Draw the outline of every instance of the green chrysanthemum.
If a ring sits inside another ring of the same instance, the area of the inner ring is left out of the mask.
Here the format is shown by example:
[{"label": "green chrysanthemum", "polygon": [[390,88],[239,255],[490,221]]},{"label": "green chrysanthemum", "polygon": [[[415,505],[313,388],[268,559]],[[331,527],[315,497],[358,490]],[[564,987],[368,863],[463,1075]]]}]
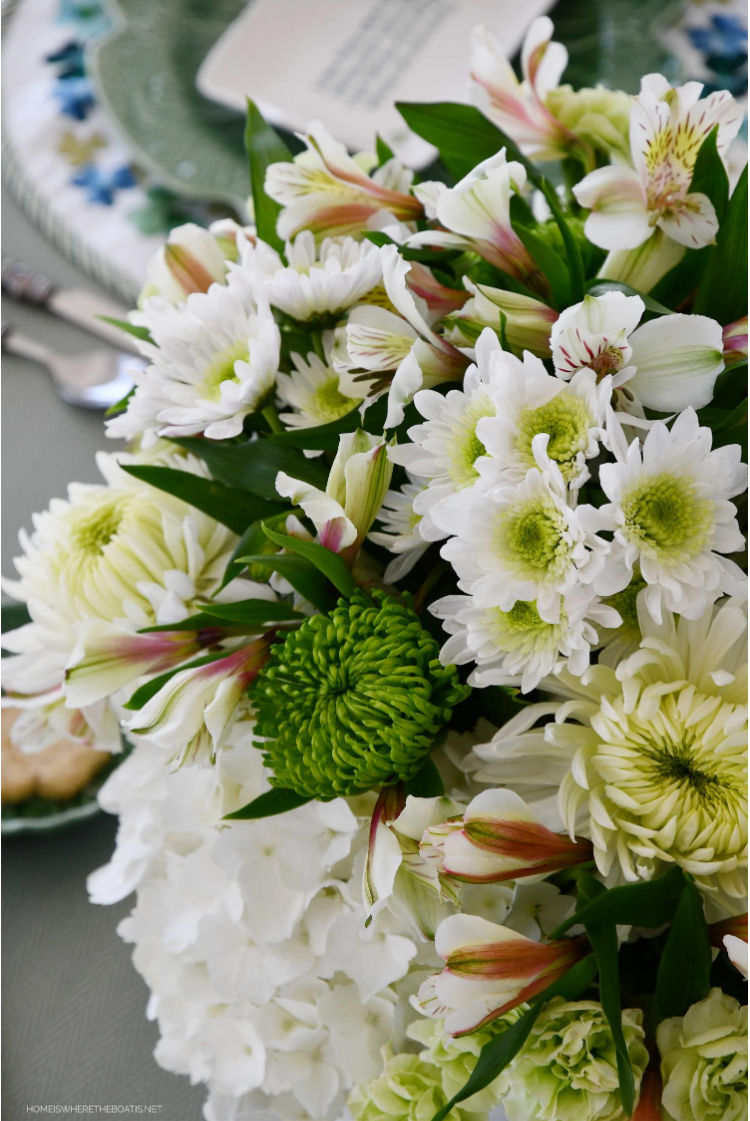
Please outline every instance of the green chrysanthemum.
[{"label": "green chrysanthemum", "polygon": [[265,738],[264,761],[273,772],[275,785],[324,800],[409,779],[417,772],[456,703],[469,691],[458,682],[455,667],[440,664],[439,647],[408,604],[375,590],[372,599],[358,590],[348,602],[341,599],[332,613],[312,617],[275,648],[253,687],[258,735]]}]

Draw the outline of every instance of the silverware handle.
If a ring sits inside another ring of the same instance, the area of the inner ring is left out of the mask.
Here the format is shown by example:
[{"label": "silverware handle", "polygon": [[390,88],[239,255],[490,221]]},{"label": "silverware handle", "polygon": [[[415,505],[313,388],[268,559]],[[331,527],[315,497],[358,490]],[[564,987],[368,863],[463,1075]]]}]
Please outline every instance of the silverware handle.
[{"label": "silverware handle", "polygon": [[36,272],[23,262],[16,260],[4,262],[0,273],[0,286],[7,295],[14,299],[40,307],[45,306],[57,290],[57,286],[48,278],[41,273]]},{"label": "silverware handle", "polygon": [[50,369],[54,359],[52,352],[44,345],[30,338],[19,333],[8,324],[3,323],[0,338],[3,352],[11,353],[37,362]]}]

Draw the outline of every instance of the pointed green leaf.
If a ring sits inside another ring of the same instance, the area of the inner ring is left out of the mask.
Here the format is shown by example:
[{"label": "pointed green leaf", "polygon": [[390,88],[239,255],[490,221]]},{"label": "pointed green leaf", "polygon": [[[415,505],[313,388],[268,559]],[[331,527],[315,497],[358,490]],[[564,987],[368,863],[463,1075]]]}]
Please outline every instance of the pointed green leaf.
[{"label": "pointed green leaf", "polygon": [[703,999],[708,993],[711,986],[710,975],[712,960],[711,948],[700,894],[693,883],[685,883],[660,960],[654,998],[654,1022],[658,1023],[671,1016],[683,1016],[691,1005]]},{"label": "pointed green leaf", "polygon": [[647,310],[659,315],[673,314],[672,310],[663,304],[623,282],[607,280],[602,280],[595,278],[587,287],[588,295],[599,296],[611,291],[618,291],[629,296],[638,296],[643,302]]},{"label": "pointed green leaf", "polygon": [[336,450],[339,442],[338,438],[341,433],[352,431],[361,425],[359,406],[354,406],[351,411],[338,419],[319,426],[291,429],[284,432],[271,434],[266,440],[270,443],[285,445],[314,450]]},{"label": "pointed green leaf", "polygon": [[312,564],[301,556],[277,553],[270,555],[257,554],[238,558],[238,560],[278,573],[305,599],[316,607],[320,612],[326,613],[335,606],[336,597],[324,575]]},{"label": "pointed green leaf", "polygon": [[290,152],[275,130],[268,125],[252,100],[247,99],[247,117],[245,133],[245,145],[248,158],[256,228],[260,238],[281,252],[285,246],[275,230],[281,207],[265,193],[265,174],[269,165],[279,162],[288,162],[291,158]]},{"label": "pointed green leaf", "polygon": [[412,131],[436,147],[444,164],[460,180],[480,162],[495,154],[503,147],[507,148],[508,159],[517,159],[525,164],[527,162],[512,142],[475,107],[452,102],[422,103],[396,102],[396,108]]},{"label": "pointed green leaf", "polygon": [[553,248],[527,228],[518,225],[514,227],[516,233],[548,282],[551,296],[554,307],[559,310],[566,308],[572,302],[570,298],[570,274],[567,266]]},{"label": "pointed green leaf", "polygon": [[[584,926],[595,955],[599,974],[599,995],[603,1010],[609,1024],[615,1046],[621,1101],[626,1116],[630,1117],[633,1111],[635,1099],[635,1081],[622,1027],[622,1011],[618,956],[618,943],[616,925],[610,921],[600,922],[584,922]],[[602,897],[597,895],[594,903]]]},{"label": "pointed green leaf", "polygon": [[630,925],[635,924],[643,927],[656,928],[670,921],[674,914],[685,883],[685,875],[679,867],[673,867],[659,879],[610,888],[579,906],[571,917],[557,927],[549,936],[552,940],[559,938],[572,926],[589,922]]},{"label": "pointed green leaf", "polygon": [[179,630],[200,630],[207,627],[232,626],[249,626],[255,629],[263,629],[279,622],[301,621],[306,617],[282,601],[269,601],[258,599],[250,599],[227,604],[206,604],[201,612],[177,623],[141,628],[139,633],[146,633]]},{"label": "pointed green leaf", "polygon": [[694,167],[693,175],[689,190],[690,193],[701,193],[707,196],[713,204],[718,221],[722,222],[729,195],[729,179],[721,157],[717,149],[718,125],[716,125],[702,143]]},{"label": "pointed green leaf", "polygon": [[567,1000],[575,1000],[590,986],[596,973],[595,957],[589,955],[570,969],[564,977],[550,986],[536,998],[526,1013],[508,1028],[484,1045],[470,1078],[458,1093],[434,1115],[432,1121],[442,1121],[457,1104],[490,1085],[508,1065],[524,1045],[544,1004],[555,996],[561,995]]},{"label": "pointed green leaf", "polygon": [[124,332],[142,341],[152,343],[153,341],[149,330],[144,326],[138,326],[128,321],[104,315],[97,315],[96,317],[107,323],[119,328]]},{"label": "pointed green leaf", "polygon": [[265,501],[246,492],[191,473],[162,466],[123,464],[123,470],[144,482],[168,493],[197,508],[238,534],[242,534],[251,522],[283,512],[289,508],[286,503]]},{"label": "pointed green leaf", "polygon": [[717,236],[717,244],[712,250],[700,283],[693,307],[693,313],[709,315],[723,325],[730,323],[747,314],[748,295],[748,170],[746,166],[725,210]]},{"label": "pointed green leaf", "polygon": [[134,385],[120,400],[107,408],[104,415],[106,419],[116,416],[126,411],[129,403],[135,391]]},{"label": "pointed green leaf", "polygon": [[149,680],[135,691],[123,707],[129,710],[139,710],[177,673],[187,669],[197,668],[227,656],[225,650],[218,653],[203,656],[174,668]]},{"label": "pointed green leaf", "polygon": [[346,564],[339,555],[319,544],[277,532],[264,525],[266,536],[277,545],[310,561],[334,586],[346,598],[351,596],[358,586]]},{"label": "pointed green leaf", "polygon": [[254,495],[276,501],[280,500],[275,487],[276,476],[280,470],[324,490],[328,475],[327,469],[319,462],[307,458],[293,447],[281,445],[267,438],[263,438],[234,444],[194,437],[178,438],[172,441],[205,461],[214,479],[225,485],[245,490]]},{"label": "pointed green leaf", "polygon": [[437,768],[429,754],[425,759],[420,769],[414,777],[405,784],[406,793],[421,798],[429,798],[442,796],[445,792],[444,785]]},{"label": "pointed green leaf", "polygon": [[229,814],[225,815],[223,820],[255,820],[287,812],[313,800],[286,788],[274,787],[241,808]]}]

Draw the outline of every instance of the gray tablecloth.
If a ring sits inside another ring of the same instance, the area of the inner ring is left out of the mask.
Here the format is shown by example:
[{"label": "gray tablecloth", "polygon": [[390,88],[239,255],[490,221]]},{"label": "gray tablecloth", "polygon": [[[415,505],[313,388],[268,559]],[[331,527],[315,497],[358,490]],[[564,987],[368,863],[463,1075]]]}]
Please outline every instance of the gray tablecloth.
[{"label": "gray tablecloth", "polygon": [[[116,907],[95,907],[87,901],[85,882],[89,872],[107,861],[114,844],[116,821],[106,815],[53,836],[14,837],[4,840],[2,854],[3,1045],[2,1117],[11,1121],[64,1114],[38,1108],[70,1105],[93,1108],[68,1115],[98,1118],[139,1115],[126,1106],[161,1106],[160,1110],[144,1114],[165,1121],[199,1121],[203,1092],[157,1067],[152,1055],[158,1030],[144,1018],[148,991],[130,964],[130,948],[119,940],[114,929],[130,907],[128,901]],[[106,444],[100,415],[73,409],[59,401],[43,369],[9,355],[3,361],[2,459],[3,463],[3,575],[12,575],[18,529],[74,479],[96,481],[94,453]],[[19,256],[63,285],[90,286],[33,228],[7,197],[3,206],[4,230],[3,256]],[[3,319],[69,354],[96,345],[89,336],[40,312],[5,301]]]}]

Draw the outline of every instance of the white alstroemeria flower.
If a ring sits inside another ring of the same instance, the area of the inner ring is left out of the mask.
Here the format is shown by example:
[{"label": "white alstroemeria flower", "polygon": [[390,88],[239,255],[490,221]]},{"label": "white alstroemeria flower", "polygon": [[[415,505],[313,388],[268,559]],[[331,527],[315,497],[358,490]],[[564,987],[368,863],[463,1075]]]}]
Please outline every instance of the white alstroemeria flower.
[{"label": "white alstroemeria flower", "polygon": [[734,935],[726,934],[722,940],[724,948],[731,962],[747,981],[748,978],[748,942]]},{"label": "white alstroemeria flower", "polygon": [[390,160],[369,177],[341,143],[335,140],[320,122],[312,122],[303,138],[308,146],[307,152],[293,161],[273,164],[268,167],[265,180],[265,192],[283,207],[277,227],[280,238],[291,238],[306,228],[318,236],[358,234],[365,228],[377,228],[393,220],[413,221],[422,215],[422,204],[408,193],[413,174],[395,159]]},{"label": "white alstroemeria flower", "polygon": [[508,610],[504,611],[497,607],[478,606],[472,596],[458,595],[444,597],[431,604],[430,612],[439,618],[450,637],[441,649],[440,658],[446,664],[462,665],[472,662],[476,665],[467,681],[476,688],[494,685],[519,686],[522,693],[530,692],[559,665],[565,665],[571,674],[579,676],[588,668],[591,648],[599,641],[598,627],[616,626],[620,618],[616,611],[592,597],[586,589],[562,598],[559,621],[550,622],[542,618],[535,603],[519,600]]},{"label": "white alstroemeria flower", "polygon": [[224,283],[230,263],[238,259],[236,240],[241,228],[231,220],[223,220],[214,224],[207,230],[191,222],[171,229],[165,243],[149,261],[146,282],[138,298],[138,306],[142,308],[148,298],[160,297],[171,304],[180,304],[193,292],[206,292],[212,283]]},{"label": "white alstroemeria flower", "polygon": [[277,375],[276,389],[281,408],[292,408],[293,412],[281,412],[280,418],[288,428],[303,428],[325,424],[340,418],[354,409],[359,401],[341,392],[339,375],[334,367],[311,351],[306,358],[294,353],[290,356],[295,371],[290,374],[281,373]]},{"label": "white alstroemeria flower", "polygon": [[[384,286],[388,297],[398,315],[383,308],[372,305],[355,308],[349,315],[346,330],[347,360],[334,358],[334,364],[344,375],[348,369],[365,370],[375,375],[395,369],[390,382],[388,411],[384,427],[391,428],[403,422],[404,407],[421,387],[459,379],[469,360],[444,338],[436,333],[428,323],[428,312],[422,301],[409,290],[406,282],[412,266],[398,254],[397,247],[388,245],[380,250]],[[344,391],[354,395],[361,391],[362,382],[351,379],[348,389],[345,375],[341,383]]]},{"label": "white alstroemeria flower", "polygon": [[286,245],[287,267],[269,247],[246,243],[241,264],[233,274],[245,272],[247,281],[263,300],[300,322],[314,321],[339,315],[360,300],[381,281],[380,253],[376,246],[366,241],[357,241],[350,237],[327,238],[317,247],[313,233],[306,229]]},{"label": "white alstroemeria flower", "polygon": [[600,467],[600,484],[610,502],[598,510],[604,527],[615,531],[604,577],[603,593],[621,591],[629,582],[636,564],[647,586],[642,594],[647,609],[658,622],[663,608],[696,619],[723,593],[741,594],[746,579],[739,566],[719,554],[736,552],[745,545],[731,498],[743,492],[747,484],[747,467],[741,462],[738,444],[711,450],[711,429],[700,427],[695,412],[689,408],[679,415],[670,430],[661,422],[653,424],[642,446],[637,439],[631,443],[623,460]]},{"label": "white alstroemeria flower", "polygon": [[658,227],[673,241],[689,248],[699,248],[714,243],[718,225],[713,205],[705,194],[689,191],[700,146],[714,127],[718,125],[717,147],[721,156],[725,155],[742,122],[743,112],[728,91],[718,91],[699,101],[703,85],[694,81],[673,89],[660,74],[645,75],[631,113],[630,139],[633,168],[615,164],[592,171],[573,190],[581,206],[591,210],[585,226],[586,235],[595,244],[611,250],[634,249],[647,241]]},{"label": "white alstroemeria flower", "polygon": [[510,202],[512,194],[522,190],[526,181],[526,170],[520,163],[507,160],[505,148],[479,164],[452,188],[438,182],[425,182],[414,187],[414,192],[424,204],[428,217],[438,222],[441,228],[415,234],[408,240],[410,245],[461,247],[473,250],[504,272],[525,281],[539,270],[513,228],[510,219]]},{"label": "white alstroemeria flower", "polygon": [[368,532],[379,510],[391,479],[392,465],[386,454],[386,445],[383,439],[374,436],[359,428],[356,432],[340,434],[337,454],[331,467],[325,491],[280,472],[276,478],[276,488],[279,493],[301,507],[318,531],[319,542],[333,552],[355,555]]},{"label": "white alstroemeria flower", "polygon": [[138,317],[138,323],[149,330],[153,343],[142,342],[139,349],[152,362],[143,373],[135,376],[136,388],[125,412],[111,419],[106,426],[109,437],[132,439],[143,436],[145,444],[153,443],[157,435],[176,436],[202,434],[211,439],[224,439],[240,434],[245,416],[255,411],[272,392],[279,361],[280,334],[267,304],[250,302],[241,285],[230,282],[227,286],[214,285],[205,293],[193,293],[181,306],[171,306],[159,300],[150,300]]},{"label": "white alstroemeria flower", "polygon": [[159,746],[173,751],[173,757],[181,762],[194,761],[203,756],[214,760],[226,741],[232,726],[240,714],[244,695],[248,685],[256,676],[267,655],[268,645],[262,638],[227,655],[212,659],[200,666],[181,670],[174,674],[150,700],[127,721],[127,726],[134,734],[147,736]]},{"label": "white alstroemeria flower", "polygon": [[422,518],[414,509],[414,502],[417,496],[422,493],[426,485],[424,481],[416,481],[409,476],[409,480],[399,491],[389,490],[385,496],[377,518],[380,529],[371,531],[368,536],[370,540],[396,554],[386,567],[383,577],[387,583],[395,583],[410,571],[429,546],[420,534],[419,529]]},{"label": "white alstroemeria flower", "polygon": [[724,366],[722,328],[716,321],[701,315],[674,314],[658,317],[638,327],[646,306],[639,297],[612,291],[596,297],[586,296],[582,302],[565,309],[553,325],[550,338],[555,369],[559,377],[567,379],[583,368],[591,369],[599,376],[612,375],[613,389],[627,388],[617,397],[627,411],[633,397],[643,406],[664,412],[703,407],[712,400],[714,383]]},{"label": "white alstroemeria flower", "polygon": [[569,505],[567,489],[559,469],[545,454],[546,435],[535,436],[532,447],[539,467],[530,469],[522,483],[491,482],[483,480],[450,506],[450,521],[445,509],[431,509],[431,516],[444,531],[455,534],[440,551],[457,572],[459,588],[473,597],[476,605],[509,612],[517,602],[536,603],[536,610],[545,622],[558,623],[561,619],[563,599],[582,585],[595,584],[601,573],[609,545],[592,531],[598,524],[598,512],[591,507]]},{"label": "white alstroemeria flower", "polygon": [[450,315],[446,322],[451,331],[451,341],[465,343],[473,343],[484,328],[489,327],[499,334],[501,319],[508,345],[517,352],[529,351],[540,357],[548,357],[550,353],[550,329],[558,317],[558,313],[543,302],[532,297],[482,284],[475,284],[469,277],[464,277],[464,286],[471,294],[471,298],[464,303],[461,310]]},{"label": "white alstroemeria flower", "polygon": [[527,352],[522,360],[497,348],[493,355],[490,395],[496,407],[492,415],[479,420],[476,433],[489,458],[480,460],[477,466],[480,476],[520,482],[536,463],[533,451],[533,441],[540,433],[548,436],[546,454],[558,466],[565,481],[572,491],[577,491],[590,475],[585,462],[599,454],[599,445],[606,437],[605,430],[611,418],[611,378],[605,377],[597,382],[596,372],[589,369],[580,369],[569,382],[548,374],[541,360]]},{"label": "white alstroemeria flower", "polygon": [[547,16],[534,19],[527,33],[522,47],[521,62],[523,80],[519,82],[503,50],[485,26],[474,28],[472,43],[471,75],[473,100],[485,115],[516,141],[523,152],[532,158],[542,160],[563,158],[577,139],[550,111],[545,103],[548,93],[557,86],[568,61],[568,52],[562,44],[551,41],[553,23]]}]

